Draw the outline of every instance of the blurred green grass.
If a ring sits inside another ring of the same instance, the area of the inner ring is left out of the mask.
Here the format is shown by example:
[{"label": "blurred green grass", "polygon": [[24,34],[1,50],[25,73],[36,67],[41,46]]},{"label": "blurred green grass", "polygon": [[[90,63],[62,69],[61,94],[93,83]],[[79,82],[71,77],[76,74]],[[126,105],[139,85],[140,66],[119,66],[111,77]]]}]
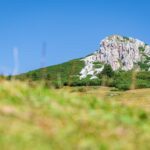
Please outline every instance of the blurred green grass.
[{"label": "blurred green grass", "polygon": [[[109,149],[116,150],[134,150],[132,149],[145,150],[150,149],[150,112],[146,108],[136,104],[140,102],[138,94],[140,94],[142,102],[145,104],[150,102],[150,96],[146,97],[146,102],[144,101],[145,94],[143,89],[141,93],[140,90],[136,91],[123,92],[113,91],[107,88],[96,88],[92,87],[81,90],[76,88],[50,89],[46,88],[41,84],[30,86],[26,82],[12,81],[1,81],[0,86],[0,149],[3,150],[73,150],[105,150]],[[146,92],[148,96],[149,88]],[[130,105],[132,101],[134,105]],[[135,96],[137,91],[137,97]]]}]

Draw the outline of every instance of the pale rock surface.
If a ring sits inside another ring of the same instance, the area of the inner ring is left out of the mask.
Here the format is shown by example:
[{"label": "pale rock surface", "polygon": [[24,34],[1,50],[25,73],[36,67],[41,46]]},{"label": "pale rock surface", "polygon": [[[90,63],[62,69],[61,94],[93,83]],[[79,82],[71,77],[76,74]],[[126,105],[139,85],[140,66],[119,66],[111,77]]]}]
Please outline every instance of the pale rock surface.
[{"label": "pale rock surface", "polygon": [[[119,69],[121,69],[127,71],[133,69],[138,62],[142,62],[145,57],[150,57],[150,46],[145,44],[145,43],[137,39],[124,37],[122,36],[117,35],[114,35],[107,37],[100,42],[100,46],[99,50],[92,54],[93,55],[88,56],[83,59],[85,63],[85,67],[81,70],[80,75],[80,79],[85,78],[88,76],[86,75],[91,75],[91,79],[95,79],[97,74],[101,73],[104,67],[104,64],[110,64],[113,70],[115,71]],[[94,67],[94,62],[98,62],[102,64],[100,68]]]}]

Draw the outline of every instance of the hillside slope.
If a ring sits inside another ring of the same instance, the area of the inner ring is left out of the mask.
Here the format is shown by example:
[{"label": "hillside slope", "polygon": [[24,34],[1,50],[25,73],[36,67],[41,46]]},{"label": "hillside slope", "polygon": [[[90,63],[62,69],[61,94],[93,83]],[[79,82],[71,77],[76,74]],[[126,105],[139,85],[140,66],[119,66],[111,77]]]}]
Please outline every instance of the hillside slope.
[{"label": "hillside slope", "polygon": [[[22,79],[30,79],[35,81],[43,79],[49,81],[53,84],[66,85],[103,85],[119,87],[126,89],[130,89],[132,82],[132,78],[138,78],[135,80],[138,80],[135,86],[136,88],[146,87],[144,88],[150,87],[150,81],[149,83],[150,75],[150,46],[141,41],[137,39],[129,38],[117,35],[114,35],[107,37],[101,41],[99,50],[83,58],[79,59],[72,60],[61,64],[40,69],[34,70],[24,74],[17,76],[17,78]],[[102,72],[107,68],[105,68],[108,64],[111,68],[108,69],[116,72],[111,75],[111,80],[103,78],[108,75]],[[132,71],[137,72],[138,75],[134,77]],[[106,83],[102,80],[108,80],[108,83]],[[116,83],[117,80],[120,83]],[[139,73],[142,71],[143,73]]]},{"label": "hillside slope", "polygon": [[60,64],[48,67],[35,70],[28,72],[24,74],[22,74],[18,76],[17,77],[17,78],[22,79],[26,79],[26,78],[34,80],[39,80],[44,79],[49,80],[53,82],[55,82],[59,80],[65,84],[65,82],[67,82],[73,78],[75,76],[79,77],[80,72],[84,66],[85,65],[83,60],[79,59],[76,59]]}]

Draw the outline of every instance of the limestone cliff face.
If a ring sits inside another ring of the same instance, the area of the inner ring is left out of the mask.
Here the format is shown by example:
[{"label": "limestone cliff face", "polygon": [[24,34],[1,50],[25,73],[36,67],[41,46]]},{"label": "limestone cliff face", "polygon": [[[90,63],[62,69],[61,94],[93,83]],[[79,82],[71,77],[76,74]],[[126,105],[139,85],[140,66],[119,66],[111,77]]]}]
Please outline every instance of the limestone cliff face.
[{"label": "limestone cliff face", "polygon": [[[84,58],[83,60],[85,61],[85,66],[82,70],[80,74],[81,74],[80,78],[84,78],[88,76],[86,75],[91,75],[91,79],[96,78],[96,75],[102,71],[104,67],[104,64],[110,64],[113,70],[115,71],[119,69],[121,69],[127,71],[133,69],[139,70],[143,70],[146,69],[150,71],[150,46],[141,41],[140,40],[126,37],[124,37],[117,35],[113,35],[108,37],[107,37],[100,42],[100,47],[98,51],[89,56]],[[141,68],[141,66],[145,66],[145,68]]]}]

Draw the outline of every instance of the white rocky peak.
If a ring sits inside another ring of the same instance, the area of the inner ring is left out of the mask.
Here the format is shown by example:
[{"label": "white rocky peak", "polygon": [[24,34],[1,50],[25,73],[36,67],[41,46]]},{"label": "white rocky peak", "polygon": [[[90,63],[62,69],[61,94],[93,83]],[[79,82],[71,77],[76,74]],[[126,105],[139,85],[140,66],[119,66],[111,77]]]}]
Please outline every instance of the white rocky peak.
[{"label": "white rocky peak", "polygon": [[[80,74],[82,75],[80,77],[81,79],[87,77],[87,75],[91,75],[91,79],[94,79],[98,73],[99,73],[103,70],[104,66],[104,64],[110,64],[112,68],[114,71],[120,69],[127,71],[132,69],[136,67],[138,69],[140,69],[140,65],[139,67],[137,67],[139,62],[143,62],[144,64],[145,59],[148,59],[146,63],[150,63],[150,46],[145,44],[145,43],[137,39],[125,37],[117,35],[114,35],[107,37],[100,42],[100,49],[91,55],[84,58],[85,66],[82,70]],[[149,65],[149,69],[150,71],[150,67]]]}]

